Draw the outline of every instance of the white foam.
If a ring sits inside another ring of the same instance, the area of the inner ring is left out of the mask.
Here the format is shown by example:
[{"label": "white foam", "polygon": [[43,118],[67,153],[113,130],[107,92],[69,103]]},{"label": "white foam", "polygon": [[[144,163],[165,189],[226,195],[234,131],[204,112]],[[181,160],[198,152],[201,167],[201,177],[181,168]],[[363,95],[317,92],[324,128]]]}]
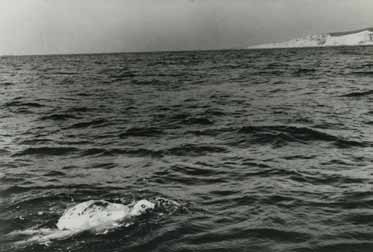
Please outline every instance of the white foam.
[{"label": "white foam", "polygon": [[51,229],[47,228],[35,229],[30,228],[32,229],[28,229],[20,231],[15,231],[7,235],[13,237],[19,237],[17,236],[25,237],[23,236],[30,237],[25,240],[20,241],[15,244],[17,245],[26,245],[32,243],[36,243],[40,244],[49,245],[52,240],[61,240],[69,238],[77,234],[77,231],[65,230]]},{"label": "white foam", "polygon": [[131,215],[129,216],[139,216],[145,213],[150,209],[154,209],[155,205],[155,204],[150,202],[146,200],[141,200],[137,202],[131,210],[129,214]]},{"label": "white foam", "polygon": [[102,234],[114,229],[122,227],[129,227],[132,223],[132,217],[140,216],[150,209],[153,209],[156,205],[146,200],[140,200],[131,208],[127,205],[112,203],[102,200],[92,200],[80,203],[66,210],[57,223],[55,229],[47,228],[36,229],[32,228],[20,231],[15,231],[7,235],[10,236],[20,236],[24,239],[26,235],[26,239],[16,244],[38,243],[47,245],[52,241],[66,239],[85,231],[89,231],[98,234]]},{"label": "white foam", "polygon": [[128,216],[130,211],[129,207],[125,205],[112,203],[103,200],[99,201],[90,200],[85,202],[80,203],[68,209],[59,220],[57,223],[57,228],[61,230],[72,230],[76,231],[95,230],[102,230],[107,229],[118,226],[118,224]]}]

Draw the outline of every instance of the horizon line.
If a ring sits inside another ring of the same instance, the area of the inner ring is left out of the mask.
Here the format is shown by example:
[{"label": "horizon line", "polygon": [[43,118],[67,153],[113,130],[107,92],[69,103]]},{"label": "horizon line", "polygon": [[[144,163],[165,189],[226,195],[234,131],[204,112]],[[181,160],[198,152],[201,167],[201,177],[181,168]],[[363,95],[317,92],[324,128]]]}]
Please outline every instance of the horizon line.
[{"label": "horizon line", "polygon": [[240,50],[246,50],[247,48],[245,47],[243,48],[227,48],[205,49],[172,49],[150,50],[146,50],[140,51],[142,50],[126,51],[122,51],[100,52],[74,52],[68,53],[70,52],[64,53],[44,53],[16,54],[0,54],[0,57],[17,57],[38,56],[53,56],[86,55],[100,55],[121,54],[131,54],[152,53],[157,53],[178,52],[207,51],[219,51]]}]

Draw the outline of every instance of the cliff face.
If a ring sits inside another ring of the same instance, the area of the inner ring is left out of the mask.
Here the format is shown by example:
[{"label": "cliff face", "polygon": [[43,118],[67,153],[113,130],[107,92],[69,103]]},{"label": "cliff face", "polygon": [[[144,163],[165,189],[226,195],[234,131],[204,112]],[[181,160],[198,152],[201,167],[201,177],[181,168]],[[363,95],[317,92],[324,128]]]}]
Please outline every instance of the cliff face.
[{"label": "cliff face", "polygon": [[332,33],[316,35],[309,36],[302,38],[295,39],[285,42],[274,43],[258,45],[254,46],[250,46],[249,49],[274,48],[290,48],[313,47],[318,47],[341,46],[350,46],[369,45],[373,45],[373,28],[369,28],[361,30],[348,32]]}]

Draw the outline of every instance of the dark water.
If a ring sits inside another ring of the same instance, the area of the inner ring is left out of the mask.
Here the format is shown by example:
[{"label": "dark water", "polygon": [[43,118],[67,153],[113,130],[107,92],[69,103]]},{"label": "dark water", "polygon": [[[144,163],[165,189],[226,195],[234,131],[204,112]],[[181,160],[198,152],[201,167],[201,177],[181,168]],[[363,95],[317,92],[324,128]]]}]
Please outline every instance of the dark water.
[{"label": "dark water", "polygon": [[[230,51],[54,56],[0,57],[0,251],[256,251],[373,251],[373,86],[373,47],[351,48],[251,51]],[[104,234],[85,233],[46,244],[34,243],[19,245],[27,237],[11,236],[12,232],[40,228],[53,228],[65,209],[79,202],[96,199],[128,203],[134,200],[149,199],[159,196],[178,201],[184,208],[157,217],[147,216],[128,228],[120,228]]]}]

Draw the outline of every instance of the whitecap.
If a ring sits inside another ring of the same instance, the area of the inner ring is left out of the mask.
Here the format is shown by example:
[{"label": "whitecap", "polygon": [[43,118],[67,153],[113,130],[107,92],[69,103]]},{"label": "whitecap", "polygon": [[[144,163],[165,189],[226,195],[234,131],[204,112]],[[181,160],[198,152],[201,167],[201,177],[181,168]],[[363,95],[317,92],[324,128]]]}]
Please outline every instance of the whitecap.
[{"label": "whitecap", "polygon": [[[96,234],[105,234],[115,229],[123,227],[127,227],[133,224],[133,218],[141,215],[147,212],[146,210],[154,208],[154,204],[146,200],[141,200],[132,206],[108,202],[103,200],[92,200],[83,202],[67,209],[59,219],[56,224],[56,228],[42,228],[38,229],[32,228],[24,230],[16,231],[10,233],[7,235],[14,237],[19,238],[23,241],[16,243],[22,245],[32,243],[38,243],[47,245],[54,240],[60,240],[67,239],[80,233],[87,231]],[[39,210],[38,214],[43,213]]]},{"label": "whitecap", "polygon": [[[14,231],[8,234],[9,237],[16,238],[21,238],[21,241],[14,243],[17,245],[21,245],[19,246],[35,243],[41,244],[48,245],[54,240],[61,240],[69,238],[77,234],[77,232],[69,230],[61,230],[48,228],[44,228],[36,229],[30,228],[30,229]],[[25,239],[23,238],[28,237]]]},{"label": "whitecap", "polygon": [[[57,222],[55,228],[32,228],[20,231],[15,231],[7,235],[9,235],[17,238],[22,241],[16,244],[22,244],[37,243],[47,245],[54,240],[62,240],[70,238],[82,232],[90,232],[94,234],[105,234],[119,228],[128,227],[135,223],[137,217],[146,213],[150,210],[157,208],[161,211],[168,213],[167,208],[180,207],[180,204],[174,201],[163,198],[156,198],[154,203],[146,200],[141,200],[132,205],[128,205],[113,203],[103,200],[91,200],[82,202],[67,209],[64,212]],[[37,213],[44,213],[40,211]]]}]

